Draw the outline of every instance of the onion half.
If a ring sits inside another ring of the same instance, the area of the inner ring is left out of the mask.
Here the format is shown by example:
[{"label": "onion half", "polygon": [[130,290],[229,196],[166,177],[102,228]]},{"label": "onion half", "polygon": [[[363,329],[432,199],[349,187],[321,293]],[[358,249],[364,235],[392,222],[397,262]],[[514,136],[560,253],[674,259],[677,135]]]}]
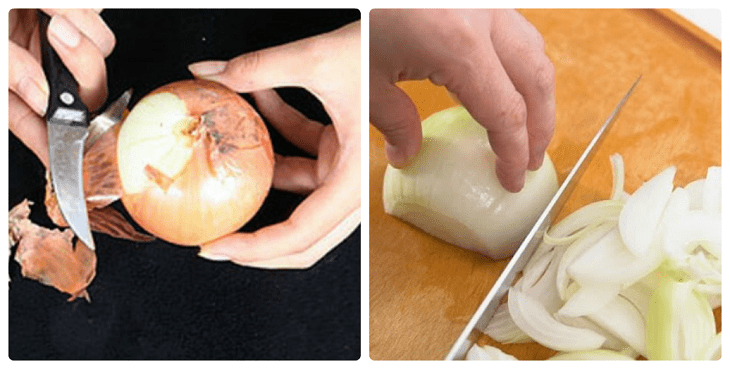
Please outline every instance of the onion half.
[{"label": "onion half", "polygon": [[422,122],[423,141],[419,154],[407,168],[397,169],[389,165],[385,173],[383,189],[383,202],[386,213],[400,218],[434,236],[454,245],[484,254],[494,259],[501,259],[512,255],[557,190],[557,176],[551,160],[546,156],[542,167],[535,171],[527,173],[525,185],[519,193],[511,193],[503,189],[495,174],[495,156],[489,144],[486,130],[470,116],[466,109],[459,106],[436,113]]}]

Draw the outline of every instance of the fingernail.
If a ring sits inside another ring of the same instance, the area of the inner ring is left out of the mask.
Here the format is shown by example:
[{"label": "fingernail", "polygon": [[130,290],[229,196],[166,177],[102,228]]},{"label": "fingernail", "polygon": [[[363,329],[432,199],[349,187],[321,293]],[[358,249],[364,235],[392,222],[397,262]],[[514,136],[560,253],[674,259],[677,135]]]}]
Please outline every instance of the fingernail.
[{"label": "fingernail", "polygon": [[[386,154],[391,165],[397,168],[403,168],[409,165],[415,158],[418,154],[419,147],[408,147],[396,146],[391,144],[386,141]],[[407,151],[413,151],[410,153]]]},{"label": "fingernail", "polygon": [[526,177],[526,172],[523,172],[519,178],[517,182],[516,191],[514,192],[519,192],[524,188]]},{"label": "fingernail", "polygon": [[214,261],[228,261],[231,259],[227,256],[222,254],[218,254],[214,252],[212,252],[208,250],[201,250],[198,254],[199,257],[209,260]]},{"label": "fingernail", "polygon": [[188,68],[192,74],[202,77],[217,74],[224,71],[228,62],[220,61],[207,61],[205,62],[201,62],[195,63],[188,65]]},{"label": "fingernail", "polygon": [[399,168],[403,167],[407,161],[407,159],[401,150],[394,146],[386,142],[386,154],[390,162],[394,167]]},{"label": "fingernail", "polygon": [[531,160],[530,164],[528,167],[529,170],[534,171],[538,170],[542,165],[544,160],[544,155],[542,155],[537,158],[533,160]]},{"label": "fingernail", "polygon": [[48,99],[48,88],[46,84],[41,84],[29,77],[23,77],[18,85],[18,91],[24,101],[29,104],[32,109],[37,113],[44,116],[46,110]]},{"label": "fingernail", "polygon": [[520,192],[524,186],[525,182],[525,178],[526,172],[524,171],[518,172],[513,168],[503,162],[498,161],[496,165],[496,175],[499,181],[503,188],[509,192],[514,193]]},{"label": "fingernail", "polygon": [[81,41],[81,35],[74,25],[73,25],[62,16],[54,16],[49,24],[49,31],[50,35],[68,47],[73,48],[77,47]]}]

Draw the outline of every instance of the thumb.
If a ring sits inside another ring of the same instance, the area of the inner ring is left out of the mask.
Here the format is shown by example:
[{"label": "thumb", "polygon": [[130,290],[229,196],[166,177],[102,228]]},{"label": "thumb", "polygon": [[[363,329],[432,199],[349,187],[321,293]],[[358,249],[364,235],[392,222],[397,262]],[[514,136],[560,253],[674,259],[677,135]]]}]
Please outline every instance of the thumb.
[{"label": "thumb", "polygon": [[370,89],[370,121],[384,136],[386,143],[386,153],[391,164],[396,167],[401,168],[407,165],[418,153],[420,149],[422,136],[420,120],[415,106],[406,93],[393,84],[386,81],[373,81],[378,78],[371,76]]},{"label": "thumb", "polygon": [[236,91],[242,93],[279,87],[290,86],[304,87],[307,76],[311,76],[311,63],[303,63],[302,60],[311,60],[307,54],[311,48],[307,47],[310,40],[305,39],[294,42],[244,54],[228,61],[204,61],[191,64],[187,67],[195,77],[219,82]]}]

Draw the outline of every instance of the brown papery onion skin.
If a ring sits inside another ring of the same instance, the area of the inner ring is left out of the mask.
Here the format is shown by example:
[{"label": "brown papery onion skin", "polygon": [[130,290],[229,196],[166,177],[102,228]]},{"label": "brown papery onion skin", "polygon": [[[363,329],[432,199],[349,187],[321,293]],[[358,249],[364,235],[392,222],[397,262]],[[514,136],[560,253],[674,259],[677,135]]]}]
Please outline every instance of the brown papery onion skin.
[{"label": "brown papery onion skin", "polygon": [[[261,206],[270,189],[273,177],[274,159],[271,141],[265,125],[254,109],[236,93],[217,83],[199,80],[190,80],[171,83],[153,91],[137,104],[121,128],[118,155],[124,193],[121,199],[128,212],[141,227],[158,237],[172,243],[184,246],[195,246],[229,234],[237,230],[250,220]],[[147,180],[142,190],[130,190],[129,181],[125,187],[125,174],[122,164],[123,160],[146,154],[137,144],[122,144],[126,129],[141,129],[143,136],[145,128],[157,123],[153,120],[132,126],[128,124],[137,107],[150,97],[166,93],[172,94],[183,101],[192,122],[180,135],[186,135],[189,140],[182,140],[182,145],[192,149],[192,155],[183,167],[170,176],[152,165],[136,166],[136,172],[143,170]]]}]

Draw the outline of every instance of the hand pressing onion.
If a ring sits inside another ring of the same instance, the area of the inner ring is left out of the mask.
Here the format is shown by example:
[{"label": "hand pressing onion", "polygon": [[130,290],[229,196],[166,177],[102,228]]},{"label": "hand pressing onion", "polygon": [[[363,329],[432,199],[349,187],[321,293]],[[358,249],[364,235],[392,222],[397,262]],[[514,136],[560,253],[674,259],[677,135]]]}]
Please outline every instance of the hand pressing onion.
[{"label": "hand pressing onion", "polygon": [[519,193],[510,193],[501,186],[495,174],[495,163],[496,157],[489,144],[486,130],[469,115],[464,107],[454,107],[435,114],[422,122],[423,142],[419,154],[407,168],[399,169],[390,166],[386,169],[383,192],[385,211],[449,243],[484,254],[494,259],[502,259],[512,255],[557,190],[558,184],[555,170],[549,156],[538,170],[527,173],[525,186]]},{"label": "hand pressing onion", "polygon": [[251,219],[261,206],[271,186],[274,166],[273,150],[268,132],[262,120],[253,108],[236,93],[212,81],[191,80],[172,83],[154,90],[136,104],[124,122],[119,133],[117,150],[118,166],[123,192],[122,201],[128,212],[137,223],[155,236],[179,245],[199,245],[234,232]]}]

